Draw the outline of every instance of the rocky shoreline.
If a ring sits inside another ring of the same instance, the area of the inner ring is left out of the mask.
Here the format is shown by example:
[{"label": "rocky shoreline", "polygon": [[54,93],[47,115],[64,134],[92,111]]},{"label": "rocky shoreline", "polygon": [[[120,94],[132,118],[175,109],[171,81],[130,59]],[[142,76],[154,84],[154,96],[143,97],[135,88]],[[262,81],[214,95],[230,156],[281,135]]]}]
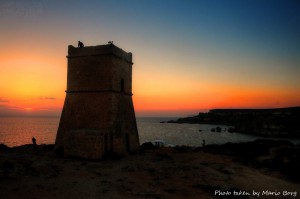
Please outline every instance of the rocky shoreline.
[{"label": "rocky shoreline", "polygon": [[181,118],[174,120],[168,121],[168,123],[184,123],[201,124],[205,124],[228,125],[233,127],[232,131],[241,133],[267,137],[294,138],[300,138],[300,127],[299,123],[300,113],[300,107],[292,107],[288,108],[264,109],[217,109],[211,110],[207,113],[199,113],[198,115],[189,117]]},{"label": "rocky shoreline", "polygon": [[[233,198],[257,198],[252,195],[253,189],[261,193],[266,190],[275,191],[289,191],[294,193],[300,190],[300,175],[298,170],[300,162],[300,146],[283,141],[274,141],[258,140],[253,142],[236,144],[230,143],[223,145],[208,145],[204,147],[188,147],[184,146],[155,148],[150,149],[142,146],[140,153],[122,157],[110,157],[105,160],[97,161],[58,156],[53,151],[53,145],[40,145],[34,150],[32,145],[27,145],[10,148],[4,145],[0,145],[0,192],[7,198],[98,198],[203,198],[232,198],[232,195],[217,195],[221,193],[229,192],[234,193],[252,193],[248,195],[241,195]],[[266,194],[264,198],[270,198]]]}]

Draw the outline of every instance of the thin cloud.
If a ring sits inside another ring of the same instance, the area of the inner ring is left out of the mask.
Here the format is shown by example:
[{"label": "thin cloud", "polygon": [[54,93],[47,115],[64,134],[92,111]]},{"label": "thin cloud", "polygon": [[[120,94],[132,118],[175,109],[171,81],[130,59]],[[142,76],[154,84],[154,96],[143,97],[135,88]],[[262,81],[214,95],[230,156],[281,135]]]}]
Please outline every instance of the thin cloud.
[{"label": "thin cloud", "polygon": [[3,108],[4,110],[4,108],[8,110],[23,110],[24,108],[23,107],[11,106],[3,104],[0,104],[0,108]]},{"label": "thin cloud", "polygon": [[10,101],[2,97],[0,97],[0,103],[6,103]]},{"label": "thin cloud", "polygon": [[44,111],[53,112],[55,110],[49,109],[36,109],[36,111]]},{"label": "thin cloud", "polygon": [[9,105],[4,104],[0,104],[0,116],[9,116],[20,115],[25,114],[21,111],[23,110],[19,107],[7,106]]},{"label": "thin cloud", "polygon": [[40,100],[56,100],[58,98],[52,97],[39,97]]},{"label": "thin cloud", "polygon": [[26,110],[26,108],[22,107],[13,106],[9,106],[5,104],[0,104],[0,117],[11,116],[52,116],[50,117],[55,116],[55,117],[60,115],[60,109],[49,109],[45,108],[37,109],[30,109]]}]

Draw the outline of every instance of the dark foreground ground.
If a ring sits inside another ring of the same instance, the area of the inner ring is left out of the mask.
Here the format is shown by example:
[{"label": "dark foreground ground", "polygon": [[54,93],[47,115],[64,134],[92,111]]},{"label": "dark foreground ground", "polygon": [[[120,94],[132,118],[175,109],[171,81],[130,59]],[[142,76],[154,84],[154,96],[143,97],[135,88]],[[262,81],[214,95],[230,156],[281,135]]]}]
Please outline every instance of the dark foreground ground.
[{"label": "dark foreground ground", "polygon": [[178,147],[172,148],[161,148],[150,150],[143,150],[141,153],[121,158],[97,161],[93,161],[71,158],[63,158],[56,156],[53,152],[53,145],[40,145],[35,152],[31,144],[13,148],[12,149],[0,144],[0,198],[30,198],[35,199],[46,198],[68,198],[72,199],[77,198],[169,198],[179,199],[184,198],[258,198],[253,195],[253,191],[260,194],[259,198],[299,198],[300,190],[300,177],[299,173],[300,163],[299,147],[286,142],[260,141],[241,144],[229,144],[218,146],[207,146],[203,148]]}]

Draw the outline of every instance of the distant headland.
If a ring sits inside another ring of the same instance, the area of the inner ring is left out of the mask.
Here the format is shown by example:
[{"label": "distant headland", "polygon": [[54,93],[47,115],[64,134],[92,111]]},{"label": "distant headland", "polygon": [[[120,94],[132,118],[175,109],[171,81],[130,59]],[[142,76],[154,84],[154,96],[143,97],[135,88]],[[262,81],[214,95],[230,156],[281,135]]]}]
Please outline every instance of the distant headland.
[{"label": "distant headland", "polygon": [[300,138],[300,106],[296,107],[281,108],[265,109],[213,109],[206,113],[199,113],[198,115],[189,117],[181,118],[174,120],[168,121],[168,123],[183,123],[206,124],[215,124],[232,126],[231,132],[236,132],[255,135],[269,137],[281,137]]}]

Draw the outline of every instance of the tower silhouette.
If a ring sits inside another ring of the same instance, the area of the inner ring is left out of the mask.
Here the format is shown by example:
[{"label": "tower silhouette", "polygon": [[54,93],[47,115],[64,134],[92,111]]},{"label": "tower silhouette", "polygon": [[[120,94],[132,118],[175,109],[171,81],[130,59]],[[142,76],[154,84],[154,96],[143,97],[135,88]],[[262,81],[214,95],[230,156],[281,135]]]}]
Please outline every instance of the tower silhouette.
[{"label": "tower silhouette", "polygon": [[139,139],[135,115],[132,98],[132,54],[126,52],[112,44],[77,48],[68,45],[68,61],[67,84],[66,96],[55,142],[55,149],[60,151],[67,156],[74,156],[92,159],[100,159],[105,154],[112,152],[118,154],[125,154],[139,150]]}]

